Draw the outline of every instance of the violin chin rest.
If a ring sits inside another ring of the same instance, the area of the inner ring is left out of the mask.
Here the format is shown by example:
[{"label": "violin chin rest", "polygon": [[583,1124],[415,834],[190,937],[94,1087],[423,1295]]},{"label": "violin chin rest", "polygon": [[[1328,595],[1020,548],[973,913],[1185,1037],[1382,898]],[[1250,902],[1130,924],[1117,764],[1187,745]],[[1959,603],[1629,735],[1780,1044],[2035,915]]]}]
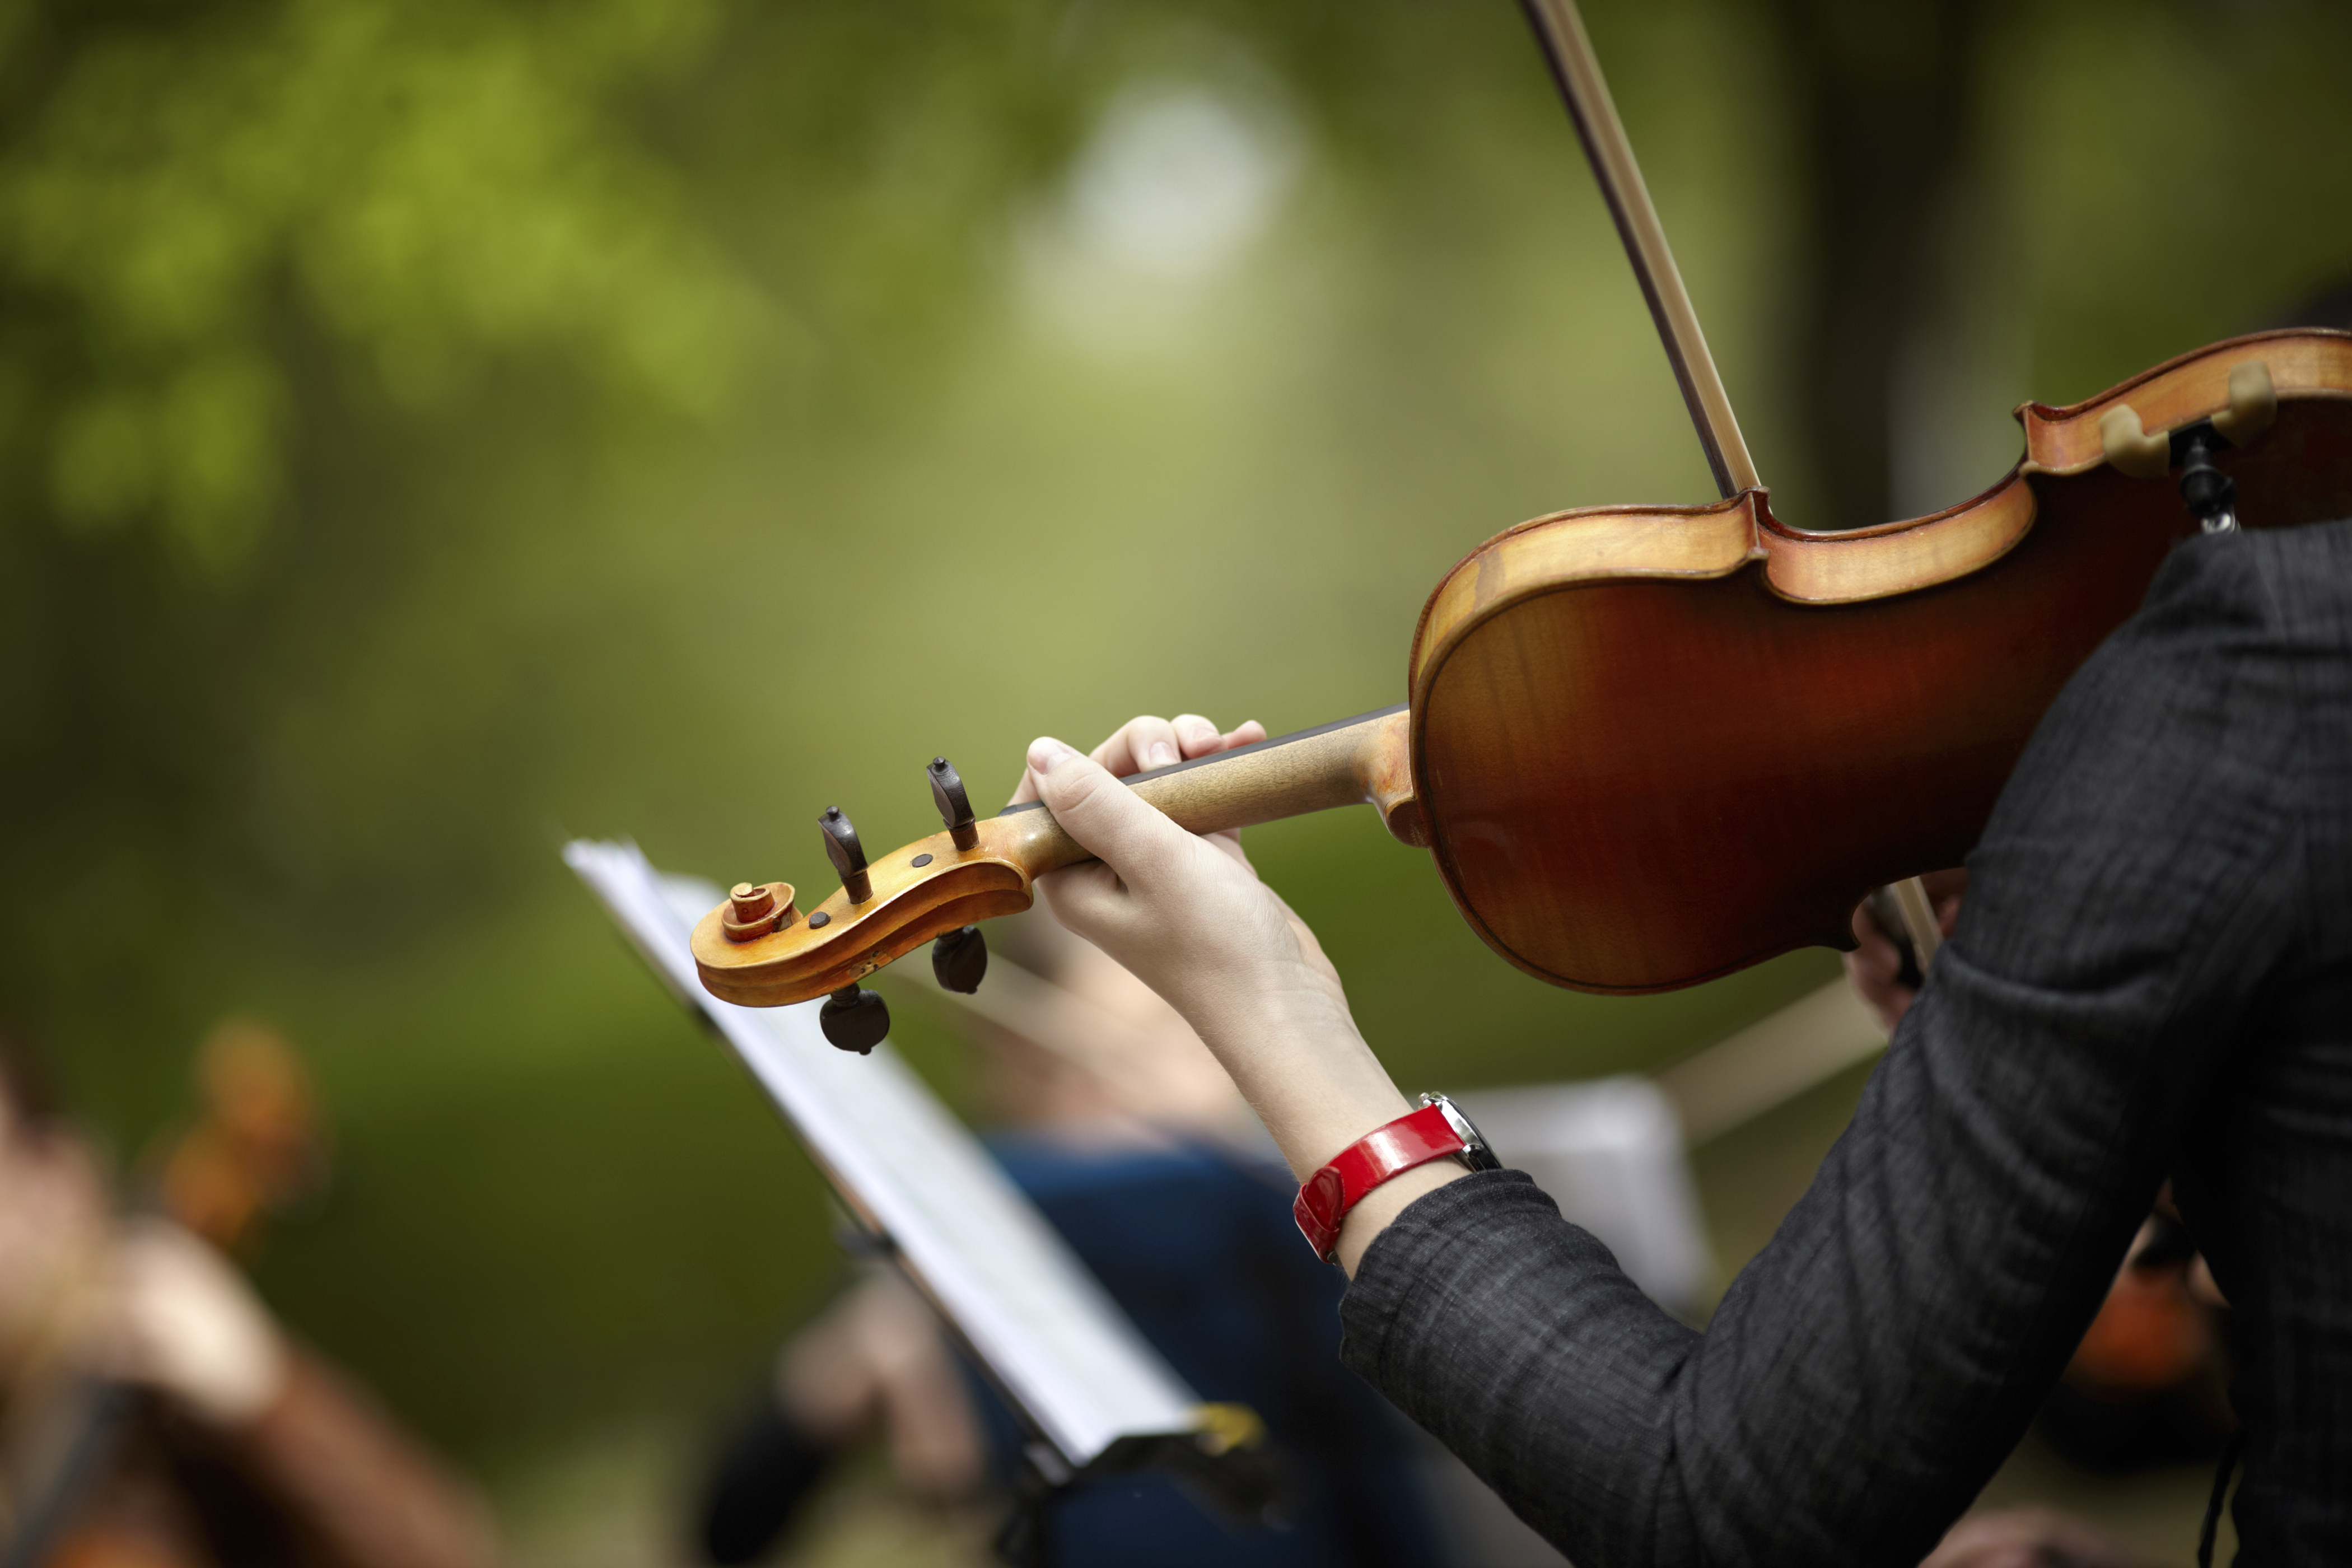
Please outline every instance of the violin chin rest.
[{"label": "violin chin rest", "polygon": [[2241,362],[2231,368],[2228,380],[2230,405],[2213,416],[2212,423],[2216,430],[2236,447],[2246,447],[2272,426],[2277,416],[2278,399],[2268,364],[2262,360]]},{"label": "violin chin rest", "polygon": [[[2268,364],[2260,359],[2232,364],[2228,373],[2228,405],[2211,416],[2210,425],[2231,446],[2248,447],[2275,422],[2279,401]],[[2147,433],[2140,413],[2128,404],[2119,404],[2100,416],[2098,426],[2104,457],[2112,467],[2129,477],[2147,479],[2164,479],[2173,467],[2172,433]]]},{"label": "violin chin rest", "polygon": [[2098,426],[2105,457],[2112,467],[2129,477],[2146,479],[2161,479],[2170,468],[2170,442],[2168,435],[2145,433],[2140,414],[2128,405],[2118,405],[2101,416]]}]

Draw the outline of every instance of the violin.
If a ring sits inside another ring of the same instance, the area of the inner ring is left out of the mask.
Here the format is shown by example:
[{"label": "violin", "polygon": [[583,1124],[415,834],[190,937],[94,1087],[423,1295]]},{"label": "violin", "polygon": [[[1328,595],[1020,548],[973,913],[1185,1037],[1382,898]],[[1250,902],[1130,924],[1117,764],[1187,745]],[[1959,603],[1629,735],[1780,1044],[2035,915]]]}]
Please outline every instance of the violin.
[{"label": "violin", "polygon": [[[2198,531],[2302,524],[2352,513],[2352,334],[2316,329],[2257,332],[2181,355],[2081,404],[2021,405],[2022,458],[1981,495],[1933,515],[1832,534],[1782,523],[1757,474],[1572,0],[1525,0],[1665,345],[1720,492],[1713,503],[1585,508],[1538,517],[1486,541],[1430,593],[1409,647],[1405,704],[1130,777],[1127,784],[1188,830],[1205,833],[1367,803],[1401,843],[1427,850],[1462,915],[1496,953],[1540,980],[1587,992],[1637,994],[1689,986],[1801,946],[1850,947],[1850,914],[1872,889],[1892,885],[1916,929],[1927,901],[1912,879],[1965,858],[2042,712],[2089,653],[2135,610],[2172,544]],[[971,991],[986,967],[977,922],[1028,908],[1036,877],[1087,857],[1039,804],[976,818],[955,769],[942,757],[928,772],[945,830],[873,859],[837,808],[821,820],[842,886],[803,913],[790,883],[740,884],[692,934],[700,982],[720,1000],[764,1007],[829,996],[821,1018],[836,1046],[870,1049],[888,1018],[861,978],[929,942],[943,984]]]},{"label": "violin", "polygon": [[[195,1064],[200,1111],[193,1124],[156,1143],[148,1156],[141,1208],[162,1215],[216,1247],[232,1253],[253,1246],[261,1222],[318,1194],[327,1180],[330,1140],[307,1068],[291,1045],[264,1024],[234,1016],[215,1026],[200,1047]],[[157,1559],[140,1539],[121,1540],[102,1523],[76,1528],[84,1506],[110,1472],[136,1414],[137,1394],[122,1382],[91,1376],[77,1389],[50,1443],[60,1458],[21,1504],[12,1531],[0,1544],[0,1568],[41,1568],[54,1562],[78,1568],[153,1568]]]}]

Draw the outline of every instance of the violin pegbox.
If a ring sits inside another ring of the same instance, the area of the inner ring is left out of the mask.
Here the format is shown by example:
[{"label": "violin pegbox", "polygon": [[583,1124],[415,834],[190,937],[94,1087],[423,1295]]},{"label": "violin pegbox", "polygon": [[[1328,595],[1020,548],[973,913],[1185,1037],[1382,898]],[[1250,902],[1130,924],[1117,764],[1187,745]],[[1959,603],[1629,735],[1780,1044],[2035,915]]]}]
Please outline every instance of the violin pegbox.
[{"label": "violin pegbox", "polygon": [[989,954],[977,922],[1028,909],[1035,871],[1050,868],[1062,836],[1042,809],[980,819],[971,809],[966,786],[951,763],[937,756],[925,772],[944,830],[871,858],[856,826],[839,807],[828,807],[818,819],[828,858],[843,880],[840,889],[802,910],[787,882],[741,883],[698,925],[690,942],[701,983],[718,999],[744,1005],[771,1006],[826,998],[818,1017],[831,1044],[863,1054],[882,1041],[890,1025],[887,1003],[858,984],[867,975],[923,945],[931,945],[932,971],[941,987],[966,994],[977,989],[986,972]]}]

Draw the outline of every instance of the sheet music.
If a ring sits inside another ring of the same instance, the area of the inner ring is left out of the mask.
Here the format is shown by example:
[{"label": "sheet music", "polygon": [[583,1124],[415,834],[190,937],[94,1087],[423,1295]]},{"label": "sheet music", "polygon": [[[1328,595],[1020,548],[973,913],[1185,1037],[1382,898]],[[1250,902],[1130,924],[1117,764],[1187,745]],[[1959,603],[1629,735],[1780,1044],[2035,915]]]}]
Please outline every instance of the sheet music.
[{"label": "sheet music", "polygon": [[1074,1468],[1082,1468],[1123,1437],[1153,1437],[1192,1431],[1197,1400],[974,1139],[886,1043],[866,1058],[835,1049],[821,1035],[814,1002],[777,1009],[749,1009],[717,1001],[698,985],[688,942],[694,922],[724,898],[719,887],[656,871],[635,846],[580,839],[565,847],[565,860],[597,894],[663,981],[711,1024],[760,1081],[812,1154],[852,1205],[897,1247],[903,1261],[1043,1434]]}]

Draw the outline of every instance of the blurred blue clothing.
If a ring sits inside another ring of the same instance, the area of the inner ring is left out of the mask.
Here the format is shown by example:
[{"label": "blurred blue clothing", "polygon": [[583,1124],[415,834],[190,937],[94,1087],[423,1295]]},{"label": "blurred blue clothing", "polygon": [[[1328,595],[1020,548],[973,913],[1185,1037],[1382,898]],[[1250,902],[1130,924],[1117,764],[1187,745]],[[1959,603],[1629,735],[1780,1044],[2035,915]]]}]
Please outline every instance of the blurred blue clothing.
[{"label": "blurred blue clothing", "polygon": [[[1203,1402],[1245,1404],[1265,1420],[1284,1496],[1277,1522],[1236,1521],[1156,1469],[1096,1478],[1057,1492],[1043,1508],[1044,1560],[1055,1568],[1425,1568],[1446,1563],[1412,1458],[1415,1438],[1391,1406],[1339,1363],[1339,1273],[1313,1257],[1289,1215],[1294,1188],[1281,1166],[1202,1148],[1093,1150],[1035,1137],[995,1141],[992,1152],[1144,1334]],[[755,1563],[772,1549],[836,1455],[795,1428],[769,1393],[721,1450],[707,1485],[698,1522],[703,1560],[720,1565]],[[971,1390],[1001,1487],[1011,1491],[1024,1439],[1011,1412],[974,1373]]]},{"label": "blurred blue clothing", "polygon": [[[1283,1167],[1201,1147],[1103,1151],[1038,1138],[998,1138],[991,1146],[1000,1162],[1176,1372],[1204,1401],[1247,1405],[1264,1419],[1283,1467],[1287,1499],[1279,1525],[1234,1521],[1156,1470],[1110,1477],[1071,1487],[1047,1506],[1048,1561],[1060,1568],[1217,1568],[1425,1567],[1445,1561],[1412,1457],[1412,1437],[1393,1409],[1339,1361],[1341,1274],[1312,1255],[1290,1215],[1294,1186]],[[1007,1481],[1019,1451],[1019,1433],[1009,1412],[992,1395],[980,1402]]]}]

